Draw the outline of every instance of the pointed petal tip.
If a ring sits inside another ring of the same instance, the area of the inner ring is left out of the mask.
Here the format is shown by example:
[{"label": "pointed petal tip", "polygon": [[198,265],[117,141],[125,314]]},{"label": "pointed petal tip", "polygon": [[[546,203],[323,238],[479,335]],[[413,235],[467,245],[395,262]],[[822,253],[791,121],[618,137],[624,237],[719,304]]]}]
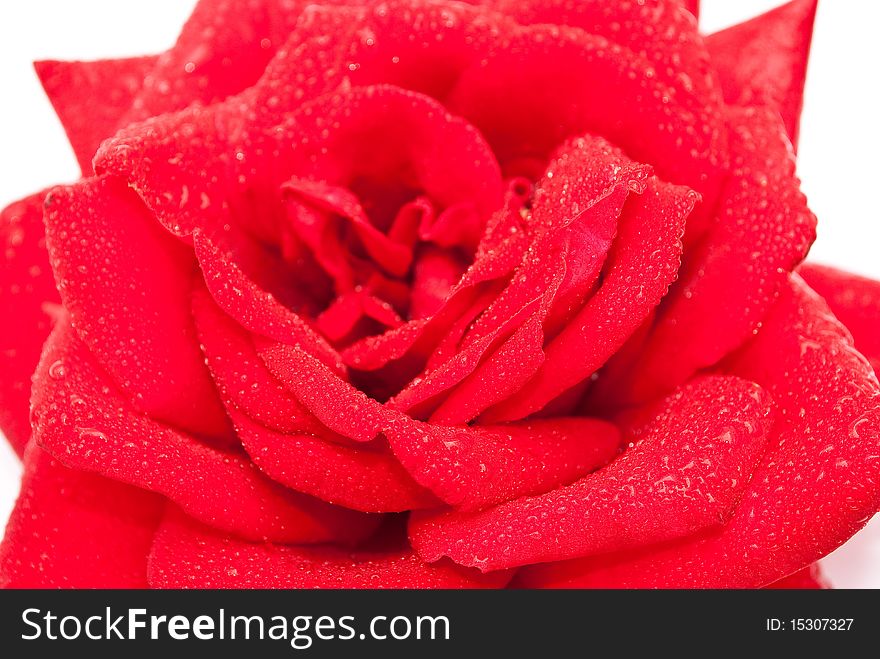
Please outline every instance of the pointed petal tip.
[{"label": "pointed petal tip", "polygon": [[796,147],[807,67],[818,0],[792,0],[752,19],[707,36],[707,45],[721,84],[725,100],[732,105],[767,106],[779,111],[792,144]]}]

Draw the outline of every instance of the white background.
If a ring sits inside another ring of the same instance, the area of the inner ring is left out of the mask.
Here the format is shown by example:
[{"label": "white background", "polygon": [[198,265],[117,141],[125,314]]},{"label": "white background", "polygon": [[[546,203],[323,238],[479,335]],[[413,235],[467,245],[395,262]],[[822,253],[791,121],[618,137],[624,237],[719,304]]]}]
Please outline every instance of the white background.
[{"label": "white background", "polygon": [[[880,174],[880,139],[877,66],[880,62],[880,40],[876,34],[880,19],[880,3],[868,0],[826,0],[820,4],[809,70],[799,152],[799,170],[804,190],[820,220],[818,239],[810,258],[880,279],[877,179]],[[32,71],[31,62],[40,59],[89,59],[157,53],[171,45],[194,4],[193,0],[25,0],[0,3],[0,148],[0,206],[48,185],[76,179],[78,170],[61,128]],[[825,561],[825,572],[837,587],[880,587],[880,516],[870,526]],[[701,24],[706,33],[725,27],[780,4],[777,0],[704,0]],[[0,520],[5,519],[15,500],[20,472],[19,460],[0,440]]]}]

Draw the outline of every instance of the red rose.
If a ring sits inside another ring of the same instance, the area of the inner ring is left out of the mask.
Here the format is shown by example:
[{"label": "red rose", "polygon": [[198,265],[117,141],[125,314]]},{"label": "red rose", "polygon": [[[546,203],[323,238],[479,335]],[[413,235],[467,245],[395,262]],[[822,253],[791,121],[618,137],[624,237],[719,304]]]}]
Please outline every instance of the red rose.
[{"label": "red rose", "polygon": [[[3,327],[2,427],[24,454],[26,477],[0,553],[0,580],[9,586],[384,587],[617,586],[740,587],[816,585],[810,565],[855,533],[878,508],[880,389],[869,364],[825,303],[794,271],[814,237],[814,218],[798,188],[792,156],[815,2],[800,0],[743,25],[704,39],[681,1],[495,0],[479,4],[401,0],[347,7],[343,2],[202,0],[174,48],[157,57],[90,63],[43,62],[36,66],[82,164],[84,179],[12,205],[2,214],[7,256],[0,305],[16,321]],[[867,328],[879,312],[877,285],[817,268],[804,273],[848,323],[869,358],[880,358],[880,346]],[[55,322],[35,371],[28,424],[26,385],[49,325],[46,310]]]}]

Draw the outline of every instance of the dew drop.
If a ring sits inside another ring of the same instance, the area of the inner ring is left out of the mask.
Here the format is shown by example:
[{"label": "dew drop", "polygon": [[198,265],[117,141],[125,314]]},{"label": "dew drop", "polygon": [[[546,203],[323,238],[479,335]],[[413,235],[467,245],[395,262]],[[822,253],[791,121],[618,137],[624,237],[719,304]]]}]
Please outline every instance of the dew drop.
[{"label": "dew drop", "polygon": [[62,360],[55,360],[49,367],[48,372],[50,377],[55,380],[60,380],[67,376],[67,369]]}]

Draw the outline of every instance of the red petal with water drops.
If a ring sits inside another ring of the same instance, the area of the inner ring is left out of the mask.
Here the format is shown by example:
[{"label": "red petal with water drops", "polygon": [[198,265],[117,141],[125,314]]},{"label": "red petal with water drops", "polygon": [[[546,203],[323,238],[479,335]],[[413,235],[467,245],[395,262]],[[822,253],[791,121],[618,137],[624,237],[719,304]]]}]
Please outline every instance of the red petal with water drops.
[{"label": "red petal with water drops", "polygon": [[749,476],[762,453],[772,421],[769,399],[757,385],[732,377],[711,377],[696,381],[625,422],[624,435],[634,443],[610,465],[574,483],[535,497],[525,497],[476,513],[448,512],[413,514],[410,525],[410,538],[419,555],[430,561],[446,556],[461,564],[491,570],[624,550],[675,539],[719,527],[732,515],[748,483]]},{"label": "red petal with water drops", "polygon": [[[269,62],[294,28],[303,10],[310,3],[303,0],[199,0],[173,47],[161,55],[133,106],[128,119],[134,121],[181,109],[194,103],[209,104],[238,93],[257,82]],[[337,0],[323,0],[324,4],[337,4]]]},{"label": "red petal with water drops", "polygon": [[387,588],[405,589],[422,588],[502,588],[511,577],[507,572],[485,575],[450,563],[426,564],[409,547],[348,552],[328,547],[306,547],[287,545],[249,543],[216,533],[171,509],[165,518],[155,539],[149,562],[149,582],[153,588],[335,588],[340,589]]},{"label": "red petal with water drops", "polygon": [[[349,266],[350,255],[344,252],[344,247],[338,244],[332,245],[332,254],[323,255],[322,250],[331,242],[337,242],[346,229],[330,219],[337,217],[350,225],[362,243],[368,256],[391,276],[402,277],[407,273],[412,260],[412,249],[393,241],[373,225],[360,203],[357,196],[345,187],[300,178],[295,176],[282,186],[282,191],[287,204],[289,221],[297,224],[296,231],[320,261],[332,255],[339,257],[341,267]],[[354,286],[350,280],[345,287],[337,286],[343,290]],[[363,158],[351,158],[356,163]]]},{"label": "red petal with water drops", "polygon": [[146,588],[147,555],[165,506],[163,497],[96,475],[66,468],[32,442],[25,453],[24,462],[25,471],[18,500],[6,526],[6,534],[0,547],[0,586],[7,588]]},{"label": "red petal with water drops", "polygon": [[[503,166],[519,157],[545,158],[568,138],[590,132],[605,137],[639,162],[650,163],[662,179],[693,188],[703,196],[704,208],[699,211],[699,225],[691,228],[693,235],[701,234],[722,183],[726,158],[726,130],[721,113],[692,94],[671,87],[660,78],[648,73],[652,66],[628,49],[610,46],[606,40],[573,28],[537,25],[522,29],[498,47],[485,53],[480,63],[464,71],[446,102],[451,111],[467,119],[483,132]],[[517,103],[511,107],[510,98],[517,98]]]},{"label": "red petal with water drops", "polygon": [[[521,300],[522,306],[510,315],[499,317],[497,325],[488,333],[453,354],[438,366],[429,368],[389,401],[389,407],[419,417],[429,416],[443,396],[472,375],[469,390],[483,390],[484,386],[497,379],[497,372],[507,369],[522,369],[529,377],[543,360],[540,350],[543,336],[540,327],[564,273],[563,265],[557,269],[555,281],[547,281],[547,289],[532,299]],[[461,422],[468,421],[492,401],[477,397],[467,409],[456,406],[439,412],[439,418]],[[536,343],[523,346],[526,337],[536,338]],[[558,254],[547,255],[547,260],[562,261]],[[490,372],[481,372],[485,366]],[[485,392],[492,397],[493,392]]]},{"label": "red petal with water drops", "polygon": [[101,177],[54,189],[47,198],[46,220],[49,255],[64,305],[79,336],[137,408],[175,426],[198,434],[222,438],[229,433],[228,423],[200,350],[191,316],[189,285],[196,264],[190,252],[165,233],[144,207],[137,196],[119,179]]},{"label": "red petal with water drops", "polygon": [[386,427],[392,412],[342,378],[315,358],[297,346],[257,339],[257,351],[271,373],[281,381],[284,386],[296,396],[303,406],[331,430],[359,442],[371,442]]},{"label": "red petal with water drops", "polygon": [[[552,309],[544,324],[547,333],[553,335],[580,308],[596,282],[617,230],[618,220],[629,191],[642,190],[652,168],[632,161],[621,151],[600,137],[584,136],[567,142],[555,151],[545,172],[537,184],[531,213],[525,222],[532,235],[532,242],[516,274],[506,288],[468,332],[463,345],[473,342],[517,312],[540,291],[545,290],[559,273],[560,262],[565,271],[552,300]],[[564,254],[563,262],[553,257],[558,251]]]},{"label": "red petal with water drops", "polygon": [[474,370],[451,389],[445,398],[431,413],[429,419],[432,423],[451,425],[467,423],[479,416],[486,409],[521,390],[544,362],[543,344],[544,338],[542,323],[546,314],[545,310],[531,316],[505,341],[485,358]]},{"label": "red petal with water drops", "polygon": [[629,192],[649,175],[650,168],[633,162],[602,139],[589,136],[570,141],[558,149],[537,188],[527,226],[534,240],[510,283],[465,332],[455,355],[430,370],[395,397],[393,405],[425,416],[430,410],[429,400],[450,391],[429,416],[434,423],[455,424],[471,421],[486,409],[512,395],[519,393],[545,362],[543,347],[546,335],[553,336],[579,308],[596,283],[617,228],[618,220]]},{"label": "red petal with water drops", "polygon": [[880,282],[833,268],[806,262],[799,270],[799,274],[804,278],[811,288],[822,296],[836,316],[852,334],[857,349],[869,359],[877,373],[880,362],[880,305]]},{"label": "red petal with water drops", "polygon": [[788,274],[804,257],[815,236],[816,217],[809,210],[795,174],[795,162],[776,121],[764,110],[732,110],[731,146],[733,170],[720,200],[719,220],[696,251],[689,253],[678,281],[661,307],[652,333],[626,378],[631,384],[606,383],[613,396],[627,402],[649,400],[683,382],[694,373],[715,363],[750,337],[786,284]]},{"label": "red petal with water drops", "polygon": [[687,189],[662,183],[651,177],[644,194],[631,196],[620,220],[617,239],[609,256],[601,286],[578,313],[544,349],[545,363],[522,391],[488,410],[481,418],[484,422],[522,418],[540,409],[559,395],[591,375],[611,357],[639,327],[660,301],[677,275],[682,246],[681,239],[687,217],[697,200],[696,195]]},{"label": "red petal with water drops", "polygon": [[856,533],[880,507],[880,493],[875,485],[880,479],[880,389],[867,361],[853,348],[847,331],[833,318],[824,302],[795,275],[759,332],[732,363],[733,372],[760,383],[774,399],[777,422],[767,448],[732,519],[719,531],[648,551],[533,567],[523,574],[523,586],[587,587],[754,588],[774,582],[821,558]]},{"label": "red petal with water drops", "polygon": [[715,69],[720,80],[725,99],[729,104],[746,106],[765,105],[780,114],[791,142],[797,146],[799,121],[803,102],[803,93],[815,15],[818,0],[794,0],[748,21],[708,36],[706,42]]},{"label": "red petal with water drops", "polygon": [[274,378],[256,352],[251,335],[217,306],[203,284],[194,285],[193,296],[193,315],[201,344],[205,353],[208,365],[225,405],[237,408],[262,425],[287,433],[304,433],[320,434],[327,429],[290,393]]},{"label": "red petal with water drops", "polygon": [[100,372],[88,350],[72,330],[67,320],[58,323],[46,346],[35,376],[33,399],[33,428],[36,441],[63,463],[164,494],[201,521],[248,538],[301,542],[351,541],[360,539],[373,530],[378,520],[337,507],[285,489],[263,477],[241,451],[221,451],[136,412],[112,381]]},{"label": "red petal with water drops", "polygon": [[[369,254],[393,271],[402,266],[390,251],[389,238],[369,228],[371,223],[390,226],[393,216],[383,212],[388,200],[406,202],[414,191],[431,200],[437,208],[446,209],[466,204],[474,209],[483,224],[501,204],[503,196],[501,173],[492,151],[479,132],[462,119],[451,114],[439,103],[430,97],[389,85],[375,85],[325,95],[303,106],[280,138],[285,142],[294,141],[296,147],[292,151],[294,179],[287,189],[316,201],[340,215],[350,217]],[[368,221],[352,192],[339,191],[349,186],[362,188],[359,195],[362,204],[373,202]],[[305,178],[328,183],[306,183]]]},{"label": "red petal with water drops", "polygon": [[243,269],[241,243],[234,247],[223,244],[198,230],[193,236],[195,251],[207,287],[213,298],[224,311],[250,331],[260,335],[296,345],[318,357],[322,363],[329,364],[337,371],[343,371],[338,354],[301,316],[282,304],[277,297],[262,287]]},{"label": "red petal with water drops", "polygon": [[486,4],[505,13],[523,24],[541,24],[566,25],[580,28],[588,33],[602,36],[614,43],[628,48],[651,63],[653,72],[684,90],[695,90],[709,101],[717,105],[720,95],[710,70],[709,57],[702,38],[696,28],[696,21],[680,10],[682,4],[696,17],[698,1],[676,0],[642,0],[638,2],[610,2],[602,0],[491,0]]},{"label": "red petal with water drops", "polygon": [[758,336],[733,360],[730,371],[758,382],[771,394],[780,411],[779,434],[753,477],[749,492],[726,534],[737,549],[762,568],[768,581],[780,570],[792,571],[822,557],[854,534],[880,506],[880,492],[875,485],[880,479],[880,389],[868,363],[853,347],[850,335],[829,312],[826,304],[796,275],[792,276],[791,288],[785,291]]},{"label": "red petal with water drops", "polygon": [[145,78],[155,65],[158,58],[153,56],[122,59],[91,61],[41,61],[34,64],[36,72],[64,128],[84,176],[93,174],[92,159],[102,141],[111,136],[124,125],[125,118],[135,97],[144,85]]},{"label": "red petal with water drops", "polygon": [[429,95],[442,100],[464,68],[481,58],[493,43],[517,29],[514,22],[486,12],[485,8],[427,0],[390,0],[386,2],[361,6],[335,7],[312,5],[306,10],[282,52],[269,65],[260,83],[256,108],[257,112],[299,103],[340,88],[387,84]]},{"label": "red petal with water drops", "polygon": [[237,189],[233,175],[236,150],[231,141],[233,136],[241,133],[242,117],[234,111],[242,109],[243,101],[234,97],[227,102],[207,107],[197,105],[178,112],[154,117],[140,123],[128,125],[102,144],[95,156],[94,165],[98,174],[108,174],[124,179],[163,226],[172,233],[185,239],[197,228],[217,228],[227,222],[230,211],[231,191]]},{"label": "red petal with water drops", "polygon": [[232,411],[232,415],[243,446],[257,466],[272,479],[294,490],[314,496],[330,503],[365,512],[376,513],[395,512],[439,506],[438,500],[411,478],[407,472],[385,446],[349,447],[317,436],[281,434],[258,425],[240,413]]},{"label": "red petal with water drops", "polygon": [[558,418],[495,426],[438,426],[401,417],[384,432],[392,449],[414,478],[434,492],[447,503],[461,510],[474,510],[527,495],[535,495],[572,482],[607,463],[616,455],[620,446],[620,434],[612,424],[597,419],[579,418]]},{"label": "red petal with water drops", "polygon": [[5,256],[0,263],[0,317],[6,319],[0,326],[0,429],[20,455],[30,436],[30,423],[28,418],[31,377],[39,359],[42,345],[51,330],[48,305],[57,305],[60,301],[50,267],[45,241],[45,231],[43,223],[43,205],[44,193],[38,193],[10,205],[0,212],[0,245]]}]

